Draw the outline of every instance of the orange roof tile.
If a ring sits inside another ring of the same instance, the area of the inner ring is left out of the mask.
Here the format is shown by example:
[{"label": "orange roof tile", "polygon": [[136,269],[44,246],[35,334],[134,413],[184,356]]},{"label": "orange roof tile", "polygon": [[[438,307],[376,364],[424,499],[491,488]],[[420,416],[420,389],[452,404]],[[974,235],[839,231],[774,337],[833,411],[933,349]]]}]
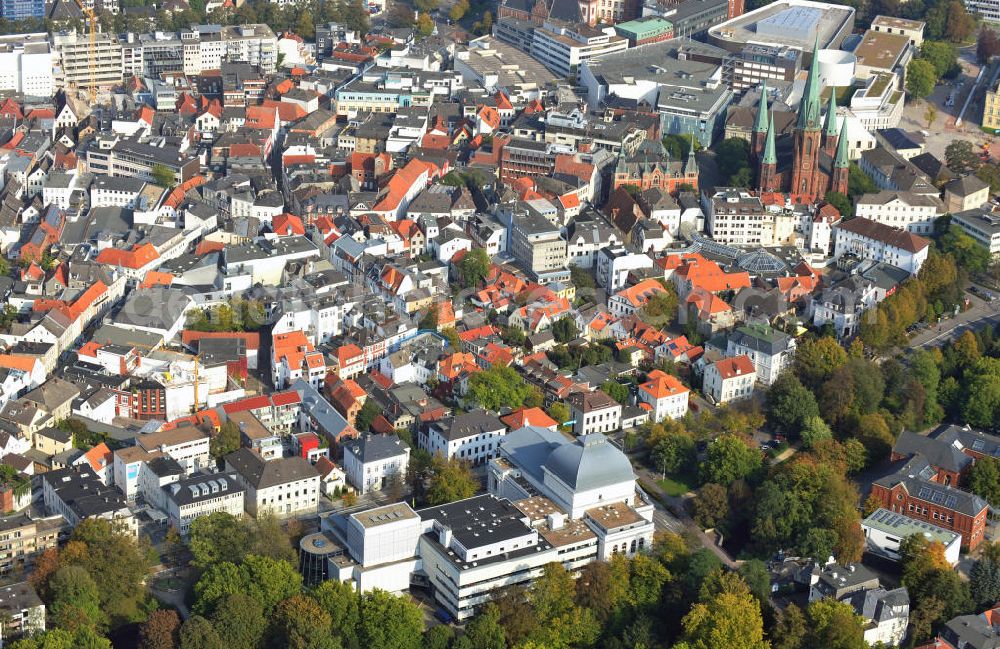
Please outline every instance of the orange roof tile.
[{"label": "orange roof tile", "polygon": [[721,359],[713,364],[723,379],[727,379],[745,375],[755,372],[754,367],[750,358],[745,355]]},{"label": "orange roof tile", "polygon": [[39,362],[37,358],[33,357],[8,354],[2,354],[0,357],[0,367],[10,369],[15,369],[30,373],[34,368],[36,363]]},{"label": "orange roof tile", "polygon": [[348,343],[340,346],[337,351],[337,356],[338,364],[342,367],[353,362],[363,359],[364,353],[360,347],[352,343]]},{"label": "orange roof tile", "polygon": [[159,254],[154,246],[150,243],[136,245],[130,250],[126,250],[112,247],[106,248],[100,252],[96,258],[97,263],[138,270],[159,258]]},{"label": "orange roof tile", "polygon": [[654,370],[647,375],[647,381],[639,386],[639,389],[645,392],[655,399],[659,399],[691,392],[688,388],[683,385],[679,379],[660,370]]},{"label": "orange roof tile", "polygon": [[634,308],[641,308],[655,295],[668,292],[657,279],[646,279],[630,287],[621,290],[616,295],[622,297],[630,303]]},{"label": "orange roof tile", "polygon": [[298,235],[305,235],[305,228],[301,218],[297,216],[288,213],[284,213],[273,218],[272,224],[275,233],[281,236]]},{"label": "orange roof tile", "polygon": [[540,408],[536,407],[530,408],[522,408],[500,418],[512,431],[527,426],[533,426],[545,428],[552,428],[560,425]]},{"label": "orange roof tile", "polygon": [[276,125],[277,111],[274,107],[258,106],[251,106],[246,109],[246,115],[245,126],[248,128],[257,128],[267,130],[274,129]]},{"label": "orange roof tile", "polygon": [[152,270],[147,272],[142,282],[140,283],[139,288],[147,288],[159,285],[170,286],[174,280],[174,276],[170,273],[162,272]]},{"label": "orange roof tile", "polygon": [[195,250],[195,254],[200,256],[215,252],[225,250],[225,244],[219,241],[201,240]]},{"label": "orange roof tile", "polygon": [[100,473],[102,470],[111,466],[113,459],[113,455],[108,446],[103,442],[85,452],[83,456],[95,473]]},{"label": "orange roof tile", "polygon": [[262,152],[260,146],[252,143],[234,143],[229,148],[229,157],[262,157]]},{"label": "orange roof tile", "polygon": [[727,273],[715,262],[703,258],[689,260],[675,272],[690,283],[692,288],[699,288],[713,293],[725,290],[737,290],[743,288],[749,288],[751,284],[749,274],[745,272]]}]

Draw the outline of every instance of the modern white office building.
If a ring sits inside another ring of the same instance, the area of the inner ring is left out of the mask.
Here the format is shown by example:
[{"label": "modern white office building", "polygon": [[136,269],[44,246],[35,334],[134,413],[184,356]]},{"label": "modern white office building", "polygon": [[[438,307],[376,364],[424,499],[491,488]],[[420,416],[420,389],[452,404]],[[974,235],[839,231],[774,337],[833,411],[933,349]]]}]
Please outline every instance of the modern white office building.
[{"label": "modern white office building", "polygon": [[834,251],[834,258],[840,260],[845,254],[851,254],[859,259],[887,263],[916,275],[929,254],[929,241],[905,230],[887,225],[862,217],[840,222],[834,229],[835,240]]},{"label": "modern white office building", "polygon": [[994,257],[1000,255],[1000,214],[996,214],[980,209],[973,209],[952,214],[951,223],[957,226],[981,245],[987,248]]},{"label": "modern white office building", "polygon": [[52,53],[45,34],[19,34],[0,37],[0,90],[20,93],[26,96],[50,98],[54,91]]},{"label": "modern white office building", "polygon": [[879,508],[862,521],[862,529],[865,536],[867,551],[894,561],[901,561],[900,546],[905,538],[915,534],[922,534],[932,541],[940,542],[945,550],[944,554],[947,561],[954,566],[959,560],[962,538],[961,534],[944,529],[927,522],[909,517],[903,514]]}]

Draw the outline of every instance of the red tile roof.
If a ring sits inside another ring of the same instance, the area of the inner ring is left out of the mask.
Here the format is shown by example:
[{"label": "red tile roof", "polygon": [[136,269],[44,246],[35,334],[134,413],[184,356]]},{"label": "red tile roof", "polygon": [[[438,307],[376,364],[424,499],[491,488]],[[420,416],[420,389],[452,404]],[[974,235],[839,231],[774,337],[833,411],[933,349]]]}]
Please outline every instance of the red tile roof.
[{"label": "red tile roof", "polygon": [[273,218],[272,224],[275,233],[281,236],[298,235],[305,235],[305,228],[301,218],[297,216],[288,213],[284,213]]},{"label": "red tile roof", "polygon": [[100,252],[96,258],[97,263],[104,264],[137,270],[143,267],[159,258],[159,254],[154,246],[150,243],[136,245],[130,250],[126,250],[112,247],[106,248]]},{"label": "red tile roof", "polygon": [[727,379],[745,375],[755,372],[754,367],[752,362],[748,356],[744,355],[722,359],[713,364],[723,379]]}]

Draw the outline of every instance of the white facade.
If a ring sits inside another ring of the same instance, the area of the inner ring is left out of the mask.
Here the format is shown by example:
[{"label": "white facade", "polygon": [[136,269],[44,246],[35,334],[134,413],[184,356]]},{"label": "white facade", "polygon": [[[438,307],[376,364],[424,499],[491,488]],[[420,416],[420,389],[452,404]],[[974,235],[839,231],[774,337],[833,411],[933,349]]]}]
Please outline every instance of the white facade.
[{"label": "white facade", "polygon": [[764,385],[772,385],[781,373],[792,366],[796,348],[795,339],[776,331],[768,329],[764,330],[752,326],[740,329],[741,335],[733,335],[727,342],[726,355],[731,357],[744,355],[750,358],[759,381]]},{"label": "white facade", "polygon": [[280,516],[288,516],[303,512],[315,513],[320,489],[320,476],[316,469],[305,458],[294,456],[266,461],[249,448],[241,448],[225,457],[226,471],[234,473],[237,481],[245,490],[245,506],[247,513],[254,516],[267,512]]},{"label": "white facade", "polygon": [[180,38],[184,45],[183,54],[184,74],[189,75],[197,75],[206,70],[220,69],[223,62],[246,62],[258,66],[264,74],[273,74],[276,70],[278,50],[277,37],[268,25],[260,24],[248,24],[236,26],[200,25],[180,31]]},{"label": "white facade", "polygon": [[893,512],[880,508],[863,520],[861,525],[869,551],[895,561],[901,561],[900,546],[904,539],[916,533],[927,535],[931,540],[941,543],[944,548],[944,557],[954,567],[959,563],[962,538],[961,534],[944,529],[927,522],[909,517],[902,513]]},{"label": "white facade", "polygon": [[992,257],[1000,256],[1000,216],[981,210],[968,210],[968,211],[952,214],[951,223],[957,226],[981,245],[988,249]]},{"label": "white facade", "polygon": [[592,58],[628,49],[628,40],[617,35],[612,27],[605,27],[598,33],[585,34],[574,32],[571,26],[546,22],[543,27],[535,29],[531,47],[531,55],[560,77],[577,76],[580,66]]},{"label": "white facade", "polygon": [[235,474],[227,475],[217,474],[215,475],[202,475],[180,482],[172,484],[164,489],[166,512],[170,519],[170,523],[180,534],[185,535],[189,532],[191,525],[197,518],[219,512],[224,512],[238,518],[244,514],[244,490],[237,480]]},{"label": "white facade", "polygon": [[865,194],[855,202],[855,216],[865,218],[897,228],[906,229],[916,234],[929,235],[933,233],[934,221],[945,212],[944,204],[937,196],[900,192],[885,191],[874,194]]},{"label": "white facade", "polygon": [[573,433],[579,436],[595,433],[610,433],[618,431],[621,426],[621,416],[622,406],[608,397],[608,403],[599,407],[584,406],[582,409],[575,401],[570,401],[571,411],[571,419],[574,420]]},{"label": "white facade", "polygon": [[865,129],[872,131],[897,127],[901,119],[904,105],[903,92],[897,88],[897,75],[883,74],[877,74],[867,79],[866,86],[855,91],[850,103],[850,114],[861,123]]},{"label": "white facade", "polygon": [[596,273],[597,283],[611,293],[616,292],[625,286],[628,275],[633,270],[652,268],[654,262],[648,255],[632,253],[621,247],[609,248],[611,247],[601,248],[597,255],[597,268]]},{"label": "white facade", "polygon": [[439,453],[447,459],[455,458],[477,465],[485,462],[495,456],[499,444],[508,429],[498,421],[498,425],[495,429],[478,431],[472,435],[449,439],[445,431],[433,426],[421,437],[426,443],[420,444],[432,455]]},{"label": "white facade", "polygon": [[170,457],[180,464],[187,475],[208,467],[212,461],[209,454],[210,438],[199,430],[189,426],[187,427],[139,436],[136,440],[137,446],[151,453],[158,451]]},{"label": "white facade", "polygon": [[27,96],[50,98],[54,94],[53,73],[53,56],[43,35],[31,34],[17,37],[12,43],[10,37],[0,39],[0,90],[23,94]]},{"label": "white facade", "polygon": [[350,444],[344,448],[344,471],[350,484],[362,494],[380,490],[386,486],[386,481],[396,476],[400,480],[405,479],[411,449],[400,443],[398,450],[391,453],[378,453],[376,457],[366,460],[365,452],[354,444]]},{"label": "white facade", "polygon": [[747,399],[752,396],[757,376],[750,361],[744,357],[738,357],[746,359],[746,363],[740,362],[734,363],[735,359],[724,359],[706,366],[703,383],[703,392],[717,403],[722,404],[733,401]]},{"label": "white facade", "polygon": [[674,377],[666,375],[658,370],[653,370],[662,374],[639,386],[638,393],[638,400],[651,406],[650,417],[655,423],[668,419],[681,419],[688,411],[688,406],[690,390],[681,384],[679,380]]},{"label": "white facade", "polygon": [[846,222],[841,222],[835,229],[835,240],[834,257],[838,259],[849,252],[861,259],[887,263],[900,268],[912,274],[916,274],[928,256],[929,246],[926,240],[869,220],[856,218]]},{"label": "white facade", "polygon": [[735,188],[721,188],[712,197],[704,195],[703,201],[706,214],[706,228],[714,240],[725,245],[756,246],[772,246],[783,245],[792,237],[798,218],[795,213],[780,206],[764,206],[759,198],[747,190]]}]

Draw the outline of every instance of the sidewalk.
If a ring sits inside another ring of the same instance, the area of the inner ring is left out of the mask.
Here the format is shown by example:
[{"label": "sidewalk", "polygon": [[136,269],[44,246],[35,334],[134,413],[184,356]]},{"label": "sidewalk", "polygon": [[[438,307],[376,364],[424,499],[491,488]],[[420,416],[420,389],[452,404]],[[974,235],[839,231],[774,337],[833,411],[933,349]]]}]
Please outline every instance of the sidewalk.
[{"label": "sidewalk", "polygon": [[657,476],[644,467],[637,467],[636,471],[643,487],[654,500],[654,506],[666,509],[668,513],[678,519],[690,533],[697,537],[702,546],[712,551],[728,568],[734,570],[743,562],[734,560],[724,549],[716,544],[715,540],[698,527],[688,514],[686,501],[689,496],[677,497],[669,496],[663,492],[656,482]]}]

